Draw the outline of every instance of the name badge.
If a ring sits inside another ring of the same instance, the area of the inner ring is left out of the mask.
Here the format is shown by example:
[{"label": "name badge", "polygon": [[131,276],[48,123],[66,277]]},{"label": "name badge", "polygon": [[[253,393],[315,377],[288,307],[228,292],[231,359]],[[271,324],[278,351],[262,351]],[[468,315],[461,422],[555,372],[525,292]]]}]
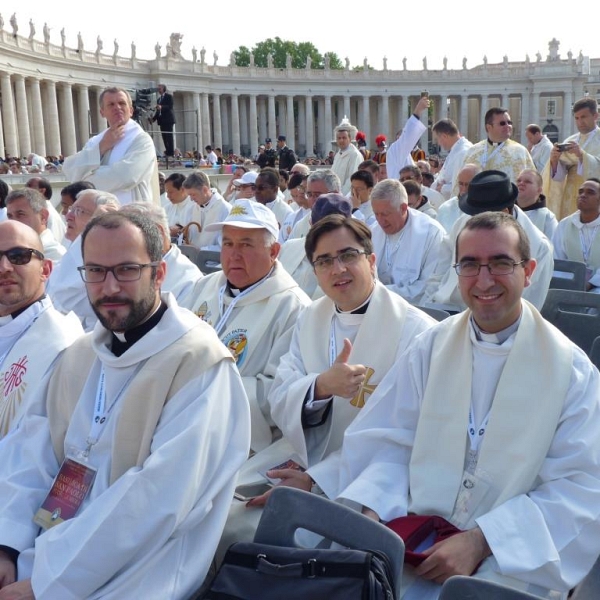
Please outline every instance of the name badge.
[{"label": "name badge", "polygon": [[90,491],[96,475],[96,469],[85,464],[72,457],[67,457],[63,462],[47,496],[33,518],[35,523],[46,530],[74,517]]}]

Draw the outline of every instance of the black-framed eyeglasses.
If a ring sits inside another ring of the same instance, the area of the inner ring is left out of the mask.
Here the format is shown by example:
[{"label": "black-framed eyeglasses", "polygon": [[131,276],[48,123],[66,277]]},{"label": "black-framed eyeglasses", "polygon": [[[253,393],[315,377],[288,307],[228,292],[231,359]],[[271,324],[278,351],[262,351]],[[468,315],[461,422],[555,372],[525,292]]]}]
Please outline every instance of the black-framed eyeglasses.
[{"label": "black-framed eyeglasses", "polygon": [[516,266],[524,264],[527,260],[521,260],[520,262],[516,262],[510,259],[495,259],[490,261],[486,264],[483,264],[476,261],[464,261],[452,265],[454,268],[458,276],[465,277],[473,277],[478,276],[482,267],[486,267],[491,275],[501,276],[502,275],[509,275],[513,273]]},{"label": "black-framed eyeglasses", "polygon": [[0,261],[4,255],[12,265],[26,265],[31,261],[32,255],[42,260],[46,259],[43,253],[35,249],[19,247],[15,247],[4,251],[0,251]]},{"label": "black-framed eyeglasses", "polygon": [[112,267],[108,267],[95,265],[86,265],[77,267],[81,277],[85,283],[100,283],[105,281],[108,272],[111,272],[116,280],[120,282],[132,282],[141,279],[142,269],[150,267],[156,267],[160,265],[160,261],[143,264],[134,264],[134,263],[118,265]]},{"label": "black-framed eyeglasses", "polygon": [[335,256],[329,256],[321,257],[314,261],[312,265],[315,271],[324,272],[332,269],[336,260],[343,266],[349,266],[355,264],[361,255],[367,255],[367,252],[352,248],[350,248],[341,252]]}]

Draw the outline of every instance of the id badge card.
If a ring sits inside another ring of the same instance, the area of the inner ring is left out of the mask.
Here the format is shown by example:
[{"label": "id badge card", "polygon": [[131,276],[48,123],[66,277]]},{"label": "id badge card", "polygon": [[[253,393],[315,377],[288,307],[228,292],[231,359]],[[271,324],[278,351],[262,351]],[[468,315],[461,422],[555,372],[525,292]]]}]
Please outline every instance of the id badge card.
[{"label": "id badge card", "polygon": [[55,478],[47,496],[33,518],[34,522],[42,528],[46,530],[74,517],[91,489],[97,472],[95,468],[72,456],[66,456]]}]

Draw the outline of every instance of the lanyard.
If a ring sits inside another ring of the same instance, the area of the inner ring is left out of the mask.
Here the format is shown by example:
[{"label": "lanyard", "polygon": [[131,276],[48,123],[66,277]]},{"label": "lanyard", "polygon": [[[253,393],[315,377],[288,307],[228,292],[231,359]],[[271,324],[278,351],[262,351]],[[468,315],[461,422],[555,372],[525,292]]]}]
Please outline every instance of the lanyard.
[{"label": "lanyard", "polygon": [[392,268],[393,261],[392,259],[396,252],[397,252],[403,237],[405,229],[404,228],[400,232],[398,239],[392,248],[390,248],[389,237],[390,236],[386,236],[385,246],[386,258],[386,262],[388,269]]},{"label": "lanyard", "polygon": [[582,227],[580,230],[580,240],[584,262],[587,266],[592,246],[598,231],[600,225],[596,225],[593,229],[591,228]]},{"label": "lanyard", "polygon": [[103,364],[102,365],[97,389],[91,428],[86,440],[86,447],[83,453],[84,458],[88,457],[91,449],[98,441],[107,419],[110,413],[130,383],[146,362],[145,360],[138,364],[133,372],[127,379],[119,391],[115,396],[107,410],[106,405],[105,372]]},{"label": "lanyard", "polygon": [[219,313],[220,317],[215,327],[215,331],[219,335],[221,331],[225,326],[232,312],[238,301],[250,294],[253,291],[262,283],[269,278],[273,271],[274,266],[266,276],[233,298],[226,310],[223,314],[224,306],[224,300],[227,284],[225,284],[220,288],[218,302],[219,300]]},{"label": "lanyard", "polygon": [[504,146],[505,142],[503,142],[496,147],[493,151],[488,158],[488,143],[486,139],[484,154],[482,158],[481,165],[484,170],[486,166],[489,159],[490,161],[499,150]]}]

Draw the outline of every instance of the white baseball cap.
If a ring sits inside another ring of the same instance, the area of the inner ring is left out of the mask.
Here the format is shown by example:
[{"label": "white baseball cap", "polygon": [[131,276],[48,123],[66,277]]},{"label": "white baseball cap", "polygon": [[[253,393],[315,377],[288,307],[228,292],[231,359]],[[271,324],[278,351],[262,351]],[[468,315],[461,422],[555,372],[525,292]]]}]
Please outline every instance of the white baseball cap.
[{"label": "white baseball cap", "polygon": [[256,180],[258,176],[258,172],[250,171],[245,173],[240,179],[236,179],[232,182],[235,186],[246,185],[255,185]]},{"label": "white baseball cap", "polygon": [[273,211],[264,205],[253,200],[245,199],[240,199],[233,204],[230,212],[224,221],[214,223],[205,227],[205,231],[221,231],[225,225],[234,227],[252,229],[265,229],[271,233],[276,239],[279,234],[279,228],[277,220]]}]

